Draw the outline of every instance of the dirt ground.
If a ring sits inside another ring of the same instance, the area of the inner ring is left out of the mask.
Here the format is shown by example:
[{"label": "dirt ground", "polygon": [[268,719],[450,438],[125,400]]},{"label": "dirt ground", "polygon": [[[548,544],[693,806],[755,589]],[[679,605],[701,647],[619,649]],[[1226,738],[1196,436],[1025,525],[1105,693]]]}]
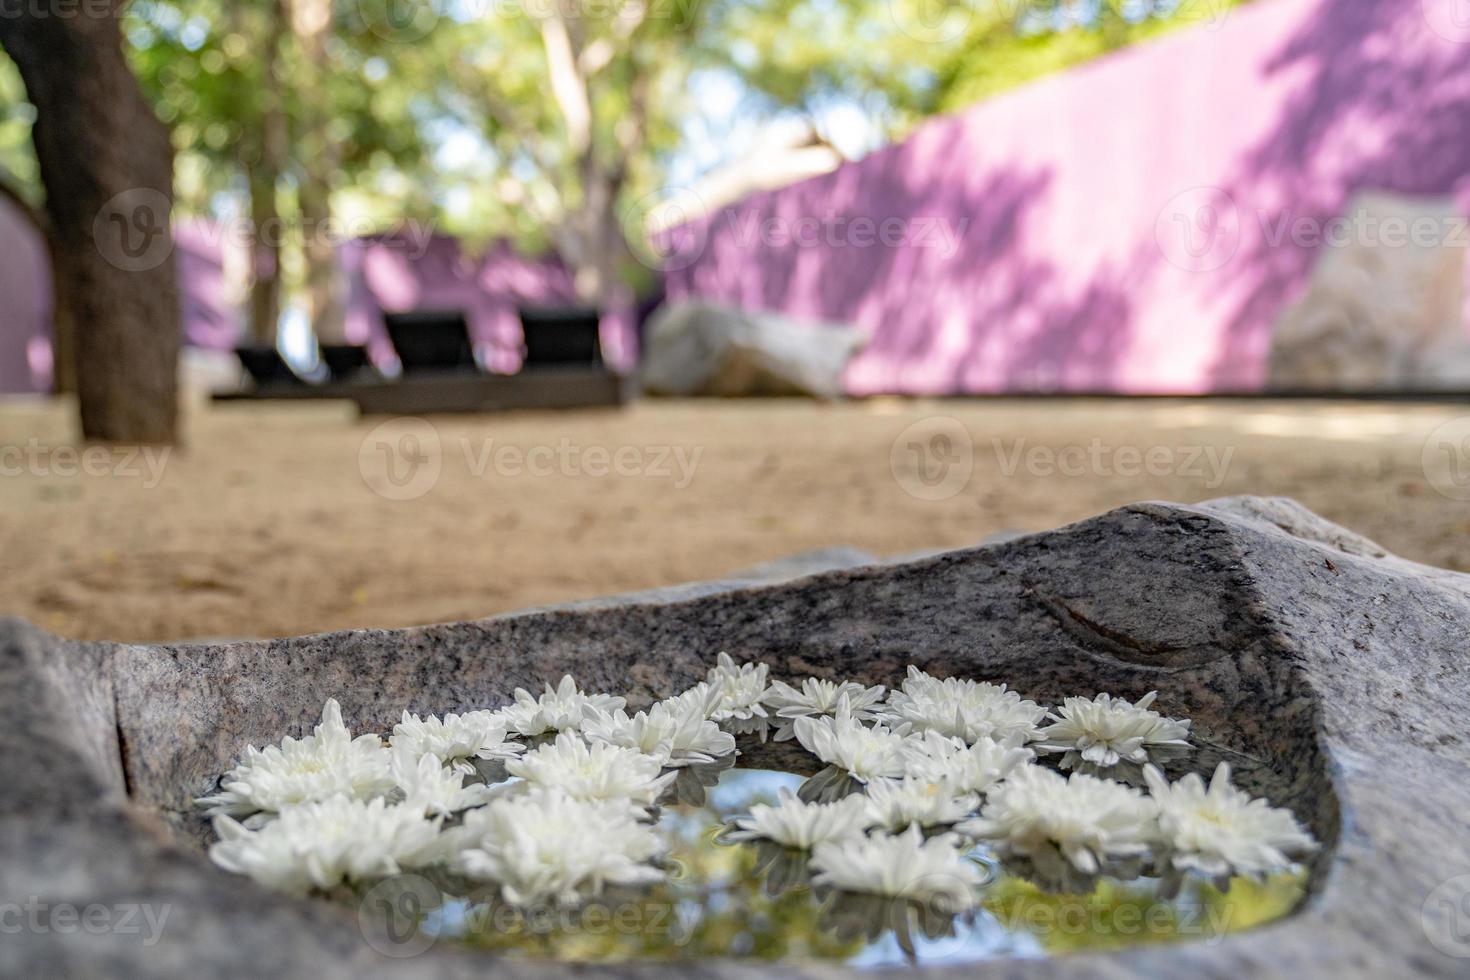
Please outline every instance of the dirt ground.
[{"label": "dirt ground", "polygon": [[1470,502],[1470,443],[1470,428],[1435,428],[1470,411],[1461,406],[1218,400],[1037,400],[915,401],[883,400],[827,405],[798,401],[643,402],[625,410],[359,421],[340,404],[189,407],[187,445],[163,458],[76,447],[68,406],[36,401],[0,402],[0,614],[21,616],[61,635],[131,641],[234,636],[274,636],[352,627],[384,627],[478,617],[522,607],[718,576],[795,551],[849,544],[884,555],[972,544],[999,530],[1049,528],[1139,499],[1194,501],[1238,493],[1285,494],[1415,560],[1470,569]]}]

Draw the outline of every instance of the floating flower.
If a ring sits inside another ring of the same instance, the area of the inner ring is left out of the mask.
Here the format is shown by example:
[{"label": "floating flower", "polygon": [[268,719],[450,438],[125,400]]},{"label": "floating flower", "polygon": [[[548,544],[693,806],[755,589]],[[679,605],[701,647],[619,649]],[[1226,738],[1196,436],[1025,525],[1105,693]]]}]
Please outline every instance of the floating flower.
[{"label": "floating flower", "polygon": [[450,833],[459,847],[450,859],[450,868],[469,877],[499,883],[503,899],[518,906],[545,903],[574,904],[586,896],[599,894],[606,884],[631,885],[660,881],[664,874],[647,862],[663,853],[664,846],[651,828],[635,819],[635,811],[622,801],[577,799],[555,788],[495,800],[483,808],[466,813],[463,825]]},{"label": "floating flower", "polygon": [[650,717],[655,720],[672,719],[672,751],[669,765],[676,766],[700,765],[713,763],[736,752],[736,743],[733,735],[720,729],[718,724],[708,718],[712,706],[723,699],[718,690],[702,683],[684,694],[656,703],[650,710]]},{"label": "floating flower", "polygon": [[506,764],[510,773],[543,788],[560,790],[568,796],[579,799],[623,800],[651,806],[677,775],[671,772],[661,776],[662,762],[656,757],[643,754],[635,749],[599,742],[590,745],[574,734],[562,732],[553,742],[542,746]]},{"label": "floating flower", "polygon": [[669,766],[672,754],[674,732],[678,720],[664,712],[657,719],[651,717],[649,712],[641,711],[630,717],[625,711],[604,712],[589,708],[582,721],[581,734],[591,743],[601,743],[628,748],[659,760],[661,766]]},{"label": "floating flower", "polygon": [[941,905],[945,912],[959,912],[973,907],[977,900],[976,890],[985,882],[979,868],[960,853],[960,840],[953,833],[925,839],[919,827],[913,825],[901,835],[873,834],[820,843],[814,849],[810,866],[815,873],[814,886]]},{"label": "floating flower", "polygon": [[764,741],[769,724],[769,714],[762,702],[768,690],[767,681],[768,665],[748,663],[737,666],[727,652],[720,652],[717,657],[717,666],[709,671],[706,682],[721,692],[721,700],[712,720],[721,723],[732,733],[757,733]]},{"label": "floating flower", "polygon": [[907,722],[919,731],[933,731],[973,743],[984,737],[1000,742],[1010,740],[1028,741],[1039,737],[1038,726],[1045,716],[1046,709],[1010,690],[1006,686],[955,678],[936,679],[911,665],[900,690],[891,692],[882,715],[892,723]]},{"label": "floating flower", "polygon": [[987,793],[1012,771],[1034,759],[1034,752],[1011,742],[999,743],[983,736],[970,746],[964,740],[928,730],[911,742],[906,773],[931,782],[948,781],[957,793]]},{"label": "floating flower", "polygon": [[525,737],[534,737],[554,732],[575,731],[579,729],[588,707],[608,712],[623,708],[626,702],[622,697],[606,694],[588,694],[581,691],[571,675],[565,675],[554,689],[548,682],[539,698],[524,689],[519,688],[514,691],[514,702],[493,714],[509,731]]},{"label": "floating flower", "polygon": [[423,810],[414,805],[390,804],[382,797],[367,802],[339,795],[323,801],[307,803],[284,810],[278,818],[253,831],[227,816],[216,816],[213,826],[220,839],[210,847],[209,856],[221,868],[247,876],[272,888],[298,894],[315,889],[329,889],[343,882],[359,882],[400,873],[403,869],[422,866],[438,859],[439,821],[425,818]]},{"label": "floating flower", "polygon": [[418,756],[430,755],[464,775],[473,774],[476,770],[471,760],[505,760],[523,751],[524,745],[508,740],[505,719],[487,711],[481,710],[458,714],[450,713],[441,718],[431,715],[421,719],[406,711],[390,737],[390,744],[396,750],[401,747]]},{"label": "floating flower", "polygon": [[959,825],[956,829],[975,838],[997,842],[1001,851],[1030,858],[1045,875],[1059,877],[1059,855],[1084,874],[1096,874],[1110,859],[1138,856],[1147,852],[1156,834],[1156,809],[1152,801],[1127,785],[1076,772],[1066,777],[1036,765],[1018,768],[990,793],[979,816]]},{"label": "floating flower", "polygon": [[907,724],[894,730],[882,725],[866,726],[852,716],[846,699],[840,699],[835,716],[805,717],[794,719],[795,736],[803,748],[831,766],[846,772],[862,783],[877,778],[900,778],[904,775],[911,741]]},{"label": "floating flower", "polygon": [[752,805],[749,815],[735,818],[730,829],[722,834],[720,840],[727,843],[756,840],[768,840],[787,848],[808,850],[818,844],[860,834],[874,822],[867,802],[861,795],[852,795],[834,803],[806,803],[794,796],[784,787],[778,791],[778,803],[774,805],[759,803]]},{"label": "floating flower", "polygon": [[680,694],[666,699],[662,703],[681,712],[688,711],[696,712],[707,720],[713,720],[720,714],[725,695],[720,685],[702,681]]},{"label": "floating flower", "polygon": [[781,681],[775,681],[765,695],[764,703],[775,712],[781,723],[774,737],[774,741],[787,741],[795,737],[794,720],[799,717],[834,715],[840,698],[846,696],[852,716],[861,721],[875,720],[877,716],[875,708],[883,699],[886,690],[881,686],[865,687],[854,682],[838,682],[814,678],[806,678],[799,689]]},{"label": "floating flower", "polygon": [[979,803],[979,794],[960,792],[948,779],[932,780],[910,775],[900,779],[875,779],[868,783],[866,790],[869,809],[875,824],[891,831],[900,831],[912,826],[928,828],[956,823],[969,815]]},{"label": "floating flower", "polygon": [[1222,761],[1216,769],[1207,788],[1201,776],[1192,772],[1171,785],[1153,765],[1144,768],[1144,777],[1157,807],[1160,838],[1169,864],[1179,871],[1194,871],[1219,880],[1237,874],[1257,877],[1290,866],[1290,855],[1310,852],[1318,846],[1289,810],[1271,807],[1265,800],[1254,798],[1230,785],[1230,766]]},{"label": "floating flower", "polygon": [[493,794],[493,790],[481,782],[464,786],[464,773],[457,769],[443,766],[433,754],[415,755],[413,747],[402,745],[392,751],[391,770],[400,795],[406,805],[413,807],[430,816],[447,816],[466,809],[484,804]]},{"label": "floating flower", "polygon": [[1061,764],[1068,769],[1081,765],[1107,770],[1124,763],[1139,766],[1163,752],[1188,749],[1189,721],[1169,718],[1149,709],[1158,692],[1151,692],[1134,703],[1103,693],[1094,698],[1068,697],[1060,708],[1047,714],[1055,722],[1041,730],[1041,740],[1035,747],[1042,752],[1065,752]]},{"label": "floating flower", "polygon": [[367,799],[391,792],[394,787],[387,753],[379,736],[367,733],[354,739],[343,722],[340,706],[335,699],[329,699],[312,734],[299,739],[287,737],[279,744],[259,750],[249,745],[242,760],[220,779],[221,792],[195,800],[210,816],[276,813],[288,807],[342,795],[357,799]]}]

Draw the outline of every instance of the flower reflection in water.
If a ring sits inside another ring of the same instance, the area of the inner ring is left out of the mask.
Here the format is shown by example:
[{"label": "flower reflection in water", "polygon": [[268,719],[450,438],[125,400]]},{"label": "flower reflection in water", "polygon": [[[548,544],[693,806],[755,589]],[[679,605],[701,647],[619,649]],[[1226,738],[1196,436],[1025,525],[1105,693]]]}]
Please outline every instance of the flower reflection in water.
[{"label": "flower reflection in water", "polygon": [[[966,854],[982,881],[977,908],[955,913],[942,902],[859,894],[814,886],[809,854],[757,839],[728,844],[716,842],[733,818],[747,814],[754,803],[777,804],[779,790],[800,791],[804,778],[786,772],[701,766],[686,769],[665,796],[657,828],[671,843],[668,879],[647,888],[610,890],[577,908],[509,908],[488,896],[471,894],[436,911],[425,927],[502,955],[584,961],[742,957],[797,960],[819,959],[866,966],[968,961],[1193,938],[1206,939],[1288,913],[1303,893],[1305,872],[1297,868],[1257,883],[1238,878],[1227,894],[1199,881],[1170,898],[1157,879],[1100,877],[1064,883],[1076,893],[1052,893],[1022,873],[1029,870],[977,847]],[[837,788],[829,784],[820,795],[831,799]]]}]

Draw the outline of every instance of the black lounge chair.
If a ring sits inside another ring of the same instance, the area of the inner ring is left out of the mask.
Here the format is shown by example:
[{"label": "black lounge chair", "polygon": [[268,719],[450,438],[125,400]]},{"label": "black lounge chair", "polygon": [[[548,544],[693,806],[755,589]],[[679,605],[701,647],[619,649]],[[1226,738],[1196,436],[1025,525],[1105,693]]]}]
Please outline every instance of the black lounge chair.
[{"label": "black lounge chair", "polygon": [[600,315],[596,309],[583,307],[520,308],[525,348],[523,370],[535,370],[540,368],[573,366],[588,367],[601,366],[603,362],[599,334]]},{"label": "black lounge chair", "polygon": [[406,313],[385,314],[385,324],[405,376],[425,372],[448,373],[470,373],[478,370],[465,316],[461,311],[417,311]]},{"label": "black lounge chair", "polygon": [[257,389],[266,389],[284,387],[304,386],[306,382],[289,365],[274,346],[243,346],[235,348],[235,354]]},{"label": "black lounge chair", "polygon": [[366,347],[358,345],[343,345],[322,345],[320,349],[321,357],[327,368],[331,381],[348,381],[370,370],[371,364]]}]

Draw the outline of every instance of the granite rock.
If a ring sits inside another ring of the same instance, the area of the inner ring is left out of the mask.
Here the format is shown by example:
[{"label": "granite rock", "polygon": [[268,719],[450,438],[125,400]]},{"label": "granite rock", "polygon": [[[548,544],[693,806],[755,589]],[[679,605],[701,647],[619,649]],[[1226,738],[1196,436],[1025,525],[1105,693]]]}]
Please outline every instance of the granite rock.
[{"label": "granite rock", "polygon": [[[627,691],[634,708],[697,681],[718,650],[770,664],[774,677],[839,676],[892,684],[910,661],[933,673],[1005,680],[1040,701],[1103,689],[1131,698],[1157,688],[1161,709],[1196,720],[1199,764],[1229,758],[1243,787],[1296,810],[1324,845],[1313,866],[1309,899],[1288,919],[1213,941],[923,970],[934,977],[1377,977],[1470,975],[1453,936],[1470,934],[1456,884],[1470,882],[1470,743],[1465,637],[1470,629],[1470,577],[1412,564],[1288,501],[1236,498],[1192,506],[1140,503],[1064,528],[914,561],[825,570],[867,557],[854,552],[767,573],[822,572],[775,584],[755,577],[618,601],[396,631],[359,631],[244,643],[148,646],[66,642],[13,619],[0,624],[0,976],[131,976],[676,977],[832,976],[840,968],[808,964],[617,964],[588,968],[505,960],[440,945],[411,958],[390,959],[368,946],[351,911],[330,904],[282,898],[210,866],[202,851],[207,829],[191,804],[242,749],[309,730],[327,696],[337,696],[353,728],[385,731],[403,710],[441,711],[502,704],[513,690],[574,672],[587,686]],[[39,928],[7,910],[65,904],[151,911],[128,921],[137,931]]]},{"label": "granite rock", "polygon": [[1448,233],[1465,225],[1453,201],[1368,191],[1353,197],[1340,221],[1328,224],[1306,292],[1285,310],[1273,330],[1268,361],[1268,384],[1271,389],[1293,391],[1381,391],[1462,388],[1470,381],[1470,353],[1462,318],[1462,282],[1466,248],[1460,235]]},{"label": "granite rock", "polygon": [[846,365],[865,343],[863,332],[850,325],[799,321],[771,313],[750,311],[706,303],[676,303],[661,309],[650,322],[640,382],[652,394],[729,397],[736,396],[809,395],[826,399],[840,398],[844,392],[842,380]]}]

